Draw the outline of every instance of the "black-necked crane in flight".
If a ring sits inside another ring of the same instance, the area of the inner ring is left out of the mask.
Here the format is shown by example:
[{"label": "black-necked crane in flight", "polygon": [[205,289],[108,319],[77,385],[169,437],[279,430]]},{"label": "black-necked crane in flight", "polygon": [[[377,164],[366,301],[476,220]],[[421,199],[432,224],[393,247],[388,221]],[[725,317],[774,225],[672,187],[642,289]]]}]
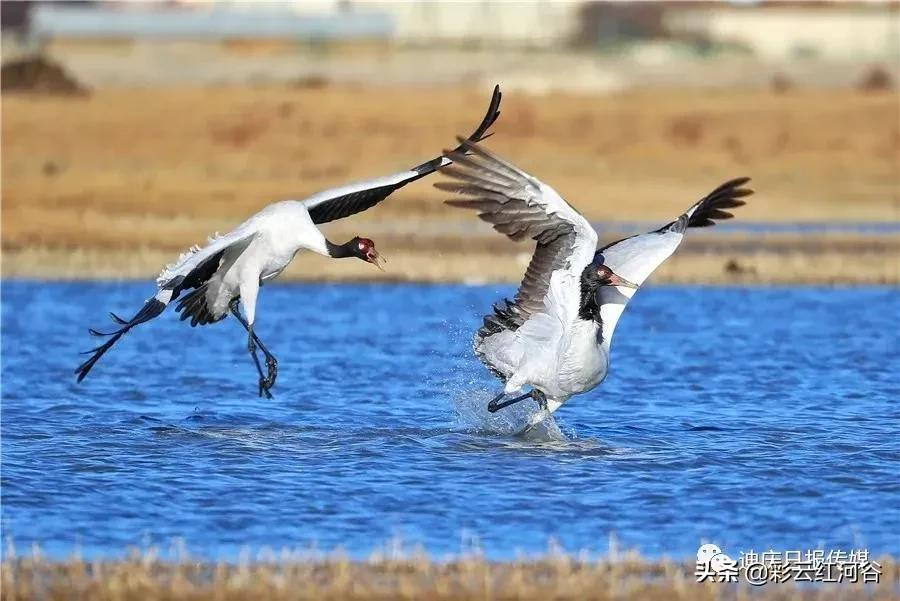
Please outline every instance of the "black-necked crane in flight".
[{"label": "black-necked crane in flight", "polygon": [[[302,201],[288,200],[270,204],[228,233],[211,239],[204,247],[194,247],[162,270],[156,281],[157,291],[129,321],[110,313],[119,328],[109,333],[89,330],[92,335],[110,337],[104,343],[88,352],[91,356],[75,370],[79,382],[83,380],[102,356],[125,334],[135,327],[160,315],[172,301],[178,300],[176,311],[193,326],[215,323],[232,313],[248,332],[248,349],[259,375],[259,395],[271,398],[270,388],[274,385],[277,375],[277,360],[262,342],[255,331],[257,297],[260,286],[277,277],[290,263],[299,251],[307,250],[332,258],[354,257],[381,267],[379,255],[372,240],[357,236],[342,244],[333,243],[322,234],[317,225],[350,216],[372,207],[403,186],[428,175],[451,162],[442,155],[405,171],[320,192]],[[488,131],[500,114],[501,92],[496,85],[488,110],[481,123],[468,139],[477,142],[489,136]],[[256,350],[263,352],[266,364],[265,375]],[[243,316],[238,305],[243,304]]]}]

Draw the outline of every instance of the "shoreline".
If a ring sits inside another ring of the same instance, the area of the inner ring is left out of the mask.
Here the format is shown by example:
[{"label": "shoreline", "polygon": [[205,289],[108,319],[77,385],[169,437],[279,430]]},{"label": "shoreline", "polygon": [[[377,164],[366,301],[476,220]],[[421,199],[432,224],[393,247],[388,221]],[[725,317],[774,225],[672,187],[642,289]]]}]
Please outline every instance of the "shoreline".
[{"label": "shoreline", "polygon": [[[760,244],[749,239],[690,239],[648,279],[649,284],[768,285],[900,285],[900,236],[874,242],[864,240],[842,243],[806,236],[799,242]],[[383,273],[360,261],[335,261],[309,253],[300,254],[276,282],[356,282],[389,283],[402,282],[484,284],[519,284],[531,258],[532,248],[529,244],[513,245],[498,235],[493,238],[464,240],[466,250],[455,249],[445,240],[392,241],[389,237],[378,245],[388,262]],[[109,281],[128,280],[153,282],[162,267],[178,257],[179,250],[146,248],[136,251],[109,249],[58,249],[37,247],[3,251],[0,255],[0,275],[4,279],[76,281],[87,280]]]}]

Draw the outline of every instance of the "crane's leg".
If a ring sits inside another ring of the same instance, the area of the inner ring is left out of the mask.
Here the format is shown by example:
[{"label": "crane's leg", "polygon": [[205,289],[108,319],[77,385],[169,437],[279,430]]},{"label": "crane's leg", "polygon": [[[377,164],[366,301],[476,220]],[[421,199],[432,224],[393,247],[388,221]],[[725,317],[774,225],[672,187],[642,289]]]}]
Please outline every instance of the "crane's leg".
[{"label": "crane's leg", "polygon": [[270,399],[269,389],[274,386],[277,375],[277,361],[254,332],[253,325],[255,321],[256,302],[260,286],[259,274],[255,272],[243,273],[239,287],[239,299],[243,304],[245,320],[241,322],[248,331],[248,349],[254,354],[257,346],[262,350],[266,357],[267,375],[260,380],[260,396],[264,394]]},{"label": "crane's leg", "polygon": [[489,402],[488,407],[488,412],[493,413],[501,409],[524,400],[531,398],[535,399],[542,408],[546,408],[546,398],[543,392],[536,389],[533,389],[529,392],[514,398],[501,401],[505,395],[505,393],[501,393]]},{"label": "crane's leg", "polygon": [[[248,331],[248,351],[251,355],[258,371],[260,377],[259,384],[259,396],[264,396],[269,399],[273,398],[269,390],[274,384],[277,377],[277,360],[267,349],[254,331],[252,327],[240,312],[238,307],[239,299],[235,298],[229,305],[231,312],[241,324]],[[266,360],[267,372],[264,376],[258,356],[256,354],[257,346],[263,353]]]},{"label": "crane's leg", "polygon": [[278,373],[278,363],[275,357],[266,347],[261,340],[256,334],[251,325],[248,331],[254,342],[264,354],[267,370],[267,376],[261,384],[264,388],[268,398],[272,398],[268,390],[274,386]]}]

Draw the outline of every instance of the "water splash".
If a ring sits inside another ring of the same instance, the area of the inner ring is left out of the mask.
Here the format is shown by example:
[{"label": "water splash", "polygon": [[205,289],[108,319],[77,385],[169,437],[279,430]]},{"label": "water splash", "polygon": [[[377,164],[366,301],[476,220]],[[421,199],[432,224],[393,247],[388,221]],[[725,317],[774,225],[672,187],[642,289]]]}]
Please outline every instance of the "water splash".
[{"label": "water splash", "polygon": [[496,395],[494,391],[483,388],[470,388],[453,391],[452,399],[455,415],[454,429],[479,434],[509,437],[513,436],[531,442],[561,442],[570,440],[560,428],[551,415],[525,432],[531,417],[540,410],[533,401],[524,401],[503,409],[495,413],[490,413],[487,409],[488,402]]}]

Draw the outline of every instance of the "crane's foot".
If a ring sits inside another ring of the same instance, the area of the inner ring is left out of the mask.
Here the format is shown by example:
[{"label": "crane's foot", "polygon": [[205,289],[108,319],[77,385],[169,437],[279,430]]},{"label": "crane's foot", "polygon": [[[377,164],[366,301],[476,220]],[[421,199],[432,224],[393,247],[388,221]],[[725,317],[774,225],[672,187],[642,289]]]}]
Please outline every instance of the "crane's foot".
[{"label": "crane's foot", "polygon": [[271,355],[267,355],[266,358],[267,375],[267,379],[270,383],[269,387],[274,386],[278,373],[278,363],[276,358]]},{"label": "crane's foot", "polygon": [[274,382],[269,382],[267,378],[260,378],[259,383],[259,397],[269,400],[273,399],[273,395],[268,390],[273,386]]},{"label": "crane's foot", "polygon": [[277,361],[272,355],[267,355],[266,359],[267,375],[264,377],[260,377],[259,384],[259,396],[269,399],[273,398],[272,394],[268,391],[275,385],[278,373],[277,368]]},{"label": "crane's foot", "polygon": [[501,393],[489,402],[488,406],[488,410],[490,413],[494,413],[501,409],[529,398],[534,398],[535,390],[532,391],[511,399],[502,400],[506,393]]}]

